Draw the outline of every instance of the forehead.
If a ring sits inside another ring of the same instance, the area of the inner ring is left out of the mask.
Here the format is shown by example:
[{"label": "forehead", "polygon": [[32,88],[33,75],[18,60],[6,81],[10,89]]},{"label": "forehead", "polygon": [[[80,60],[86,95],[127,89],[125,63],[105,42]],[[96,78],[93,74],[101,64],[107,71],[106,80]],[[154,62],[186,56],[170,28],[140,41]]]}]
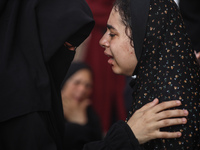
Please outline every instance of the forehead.
[{"label": "forehead", "polygon": [[85,79],[88,78],[86,79],[90,78],[88,79],[92,78],[92,74],[90,70],[86,69],[81,69],[77,71],[68,79],[73,80],[82,79],[80,80]]},{"label": "forehead", "polygon": [[122,22],[121,16],[120,15],[118,11],[116,11],[115,7],[114,9],[113,7],[111,12],[107,23],[110,25],[114,25],[116,27],[124,25]]}]

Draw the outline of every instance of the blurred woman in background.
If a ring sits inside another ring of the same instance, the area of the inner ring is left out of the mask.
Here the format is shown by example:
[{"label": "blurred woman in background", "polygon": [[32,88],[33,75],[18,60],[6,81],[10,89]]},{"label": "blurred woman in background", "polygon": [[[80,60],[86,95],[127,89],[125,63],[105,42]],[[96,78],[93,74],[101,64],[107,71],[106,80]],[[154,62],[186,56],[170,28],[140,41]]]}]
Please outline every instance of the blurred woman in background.
[{"label": "blurred woman in background", "polygon": [[82,149],[84,144],[92,141],[99,140],[102,138],[101,126],[100,124],[99,118],[95,112],[90,104],[91,104],[90,96],[91,96],[93,84],[93,76],[92,71],[89,66],[83,63],[73,63],[69,69],[68,73],[67,74],[63,83],[62,91],[61,92],[63,105],[64,115],[66,121],[65,124],[65,143],[67,149],[74,150],[80,150]]}]

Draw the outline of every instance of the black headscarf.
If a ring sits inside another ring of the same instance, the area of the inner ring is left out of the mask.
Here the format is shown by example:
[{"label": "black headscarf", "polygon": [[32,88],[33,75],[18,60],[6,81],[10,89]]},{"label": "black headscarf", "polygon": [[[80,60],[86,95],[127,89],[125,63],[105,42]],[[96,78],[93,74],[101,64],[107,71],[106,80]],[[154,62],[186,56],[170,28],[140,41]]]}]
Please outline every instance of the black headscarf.
[{"label": "black headscarf", "polygon": [[92,71],[90,67],[86,64],[82,62],[73,62],[70,66],[68,71],[64,79],[61,87],[63,87],[66,81],[78,71],[83,70],[81,69],[86,69],[90,71],[92,74]]},{"label": "black headscarf", "polygon": [[133,37],[135,53],[138,61],[140,60],[142,53],[142,47],[146,31],[146,26],[148,17],[150,1],[148,0],[130,0],[131,5],[131,25],[134,30],[132,30],[132,37]]},{"label": "black headscarf", "polygon": [[[72,45],[77,46],[87,38],[94,25],[92,14],[88,6],[84,0],[16,0],[1,0],[0,3],[0,79],[0,122],[34,111],[51,111],[51,115],[54,119],[54,125],[60,132],[62,135],[64,124],[64,118],[62,112],[62,107],[60,93],[60,87],[63,80],[74,55],[74,51],[70,51],[64,46],[64,42],[70,42]],[[61,122],[63,118],[63,127]]]},{"label": "black headscarf", "polygon": [[[183,22],[177,6],[173,0],[150,0],[149,11],[148,16],[142,16],[142,18],[149,17],[144,29],[146,30],[145,37],[143,40],[142,53],[137,65],[137,69],[134,73],[137,77],[133,80],[131,84],[134,90],[133,95],[133,102],[132,111],[130,111],[130,115],[147,103],[157,98],[162,102],[172,100],[181,100],[183,105],[179,107],[186,109],[189,111],[188,121],[186,125],[173,126],[160,130],[171,131],[169,132],[182,131],[182,137],[175,139],[161,139],[153,140],[143,146],[147,149],[156,150],[166,149],[170,150],[185,149],[200,149],[200,135],[199,130],[200,124],[199,115],[200,83],[199,68],[195,60],[195,56]],[[138,5],[145,5],[144,8],[147,8],[146,4],[137,2]],[[141,8],[144,6],[134,6],[134,8]],[[136,28],[132,28],[133,32]],[[136,55],[137,53],[137,46],[136,48]],[[135,22],[132,22],[133,25]]]},{"label": "black headscarf", "polygon": [[200,13],[199,4],[199,0],[180,0],[179,2],[180,10],[187,28],[186,28],[188,33],[190,37],[195,50],[198,52],[200,52],[200,26]]}]

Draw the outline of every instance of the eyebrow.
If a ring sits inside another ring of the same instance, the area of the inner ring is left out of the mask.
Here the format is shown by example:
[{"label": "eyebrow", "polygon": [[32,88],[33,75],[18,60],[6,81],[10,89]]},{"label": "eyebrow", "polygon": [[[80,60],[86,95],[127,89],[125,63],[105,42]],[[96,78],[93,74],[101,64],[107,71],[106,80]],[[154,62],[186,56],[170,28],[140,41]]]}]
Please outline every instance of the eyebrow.
[{"label": "eyebrow", "polygon": [[109,30],[112,29],[117,31],[116,28],[115,28],[111,25],[107,24],[107,27]]}]

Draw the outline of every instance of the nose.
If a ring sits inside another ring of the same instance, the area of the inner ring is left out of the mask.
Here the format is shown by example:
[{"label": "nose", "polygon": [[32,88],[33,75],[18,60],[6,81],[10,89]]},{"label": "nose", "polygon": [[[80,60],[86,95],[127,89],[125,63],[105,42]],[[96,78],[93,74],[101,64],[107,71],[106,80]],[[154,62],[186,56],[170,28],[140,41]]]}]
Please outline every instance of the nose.
[{"label": "nose", "polygon": [[105,48],[109,47],[109,41],[107,33],[107,31],[100,40],[99,43],[101,47]]},{"label": "nose", "polygon": [[79,84],[79,86],[77,88],[77,92],[84,93],[87,89],[84,83],[83,83]]}]

